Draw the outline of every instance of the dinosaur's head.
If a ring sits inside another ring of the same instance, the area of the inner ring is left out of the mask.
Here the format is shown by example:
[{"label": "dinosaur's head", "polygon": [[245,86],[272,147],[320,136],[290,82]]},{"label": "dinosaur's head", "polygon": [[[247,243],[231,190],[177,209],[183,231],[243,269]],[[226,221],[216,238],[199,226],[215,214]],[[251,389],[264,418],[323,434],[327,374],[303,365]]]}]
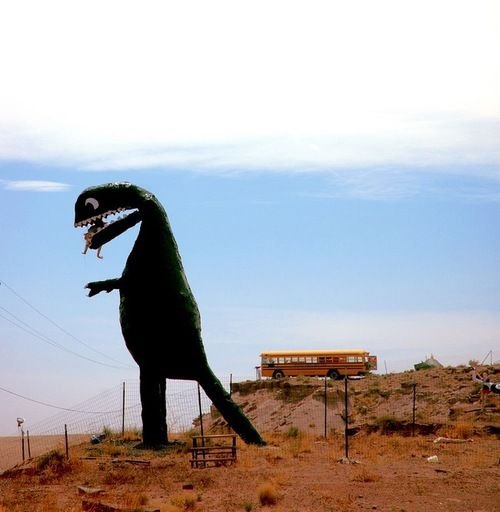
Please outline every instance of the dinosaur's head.
[{"label": "dinosaur's head", "polygon": [[124,182],[119,182],[90,187],[84,190],[77,199],[75,205],[75,227],[89,227],[86,237],[89,248],[96,249],[122,233],[141,220],[142,212],[146,205],[154,199],[153,195],[140,187]]}]

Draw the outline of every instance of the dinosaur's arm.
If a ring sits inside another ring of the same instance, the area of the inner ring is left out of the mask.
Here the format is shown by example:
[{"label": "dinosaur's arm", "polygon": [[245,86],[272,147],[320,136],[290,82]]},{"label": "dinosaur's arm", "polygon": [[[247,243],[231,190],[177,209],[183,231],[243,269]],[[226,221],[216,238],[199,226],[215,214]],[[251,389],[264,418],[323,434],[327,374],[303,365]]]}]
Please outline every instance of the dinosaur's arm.
[{"label": "dinosaur's arm", "polygon": [[108,293],[116,289],[120,289],[121,280],[119,277],[114,279],[110,279],[101,281],[90,282],[86,284],[85,288],[90,290],[88,296],[89,297],[96,295],[101,292],[105,291]]},{"label": "dinosaur's arm", "polygon": [[141,215],[139,211],[135,211],[123,219],[115,222],[106,226],[106,228],[96,233],[92,238],[90,245],[90,249],[96,249],[107,243],[121,234],[142,220]]}]

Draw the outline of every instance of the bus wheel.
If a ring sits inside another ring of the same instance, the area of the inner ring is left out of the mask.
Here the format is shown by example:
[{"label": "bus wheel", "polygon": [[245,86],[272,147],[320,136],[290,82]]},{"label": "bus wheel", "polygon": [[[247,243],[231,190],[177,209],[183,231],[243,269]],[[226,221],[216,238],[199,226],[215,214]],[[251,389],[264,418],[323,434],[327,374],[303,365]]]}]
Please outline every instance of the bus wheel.
[{"label": "bus wheel", "polygon": [[333,369],[329,370],[329,371],[327,376],[332,379],[334,380],[338,380],[340,377],[340,376],[337,370]]},{"label": "bus wheel", "polygon": [[283,379],[284,377],[284,372],[281,370],[276,370],[273,374],[273,378],[276,379]]}]

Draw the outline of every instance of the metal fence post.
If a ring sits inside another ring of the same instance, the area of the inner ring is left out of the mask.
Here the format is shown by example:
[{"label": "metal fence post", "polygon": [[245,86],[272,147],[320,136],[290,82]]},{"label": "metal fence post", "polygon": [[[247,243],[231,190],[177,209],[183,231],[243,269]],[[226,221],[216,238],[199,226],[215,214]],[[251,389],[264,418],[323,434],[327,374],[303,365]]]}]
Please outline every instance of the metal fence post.
[{"label": "metal fence post", "polygon": [[27,444],[28,454],[28,458],[31,459],[31,450],[30,443],[29,430],[27,430]]},{"label": "metal fence post", "polygon": [[345,376],[344,383],[344,390],[345,398],[344,396],[345,414],[345,456],[347,460],[349,457],[349,452],[348,429],[348,420],[349,416],[348,405],[348,378],[349,377]]},{"label": "metal fence post", "polygon": [[25,430],[21,429],[21,436],[22,460],[24,463],[25,459],[25,448],[24,435],[24,431]]},{"label": "metal fence post", "polygon": [[65,445],[66,459],[69,459],[69,448],[68,437],[67,424],[64,425],[65,435]]},{"label": "metal fence post", "polygon": [[123,382],[122,397],[122,437],[124,436],[125,428],[125,401],[126,395],[125,386],[125,382]]},{"label": "metal fence post", "polygon": [[202,446],[204,446],[204,436],[203,419],[202,414],[201,395],[200,387],[199,382],[197,386],[198,392],[198,401],[199,409],[200,427],[202,439]]},{"label": "metal fence post", "polygon": [[326,440],[327,438],[327,378],[325,375],[324,390],[324,436]]},{"label": "metal fence post", "polygon": [[413,400],[412,419],[412,434],[413,438],[415,436],[416,416],[416,383],[413,383]]}]

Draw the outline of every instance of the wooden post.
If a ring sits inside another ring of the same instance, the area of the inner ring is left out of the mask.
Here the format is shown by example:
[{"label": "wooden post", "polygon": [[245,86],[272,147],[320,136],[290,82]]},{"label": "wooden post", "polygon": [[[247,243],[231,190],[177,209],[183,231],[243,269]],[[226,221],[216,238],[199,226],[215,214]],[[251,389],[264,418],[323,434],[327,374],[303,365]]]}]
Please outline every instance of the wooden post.
[{"label": "wooden post", "polygon": [[68,437],[67,426],[65,423],[64,427],[65,431],[65,445],[66,459],[69,459],[69,448]]}]

